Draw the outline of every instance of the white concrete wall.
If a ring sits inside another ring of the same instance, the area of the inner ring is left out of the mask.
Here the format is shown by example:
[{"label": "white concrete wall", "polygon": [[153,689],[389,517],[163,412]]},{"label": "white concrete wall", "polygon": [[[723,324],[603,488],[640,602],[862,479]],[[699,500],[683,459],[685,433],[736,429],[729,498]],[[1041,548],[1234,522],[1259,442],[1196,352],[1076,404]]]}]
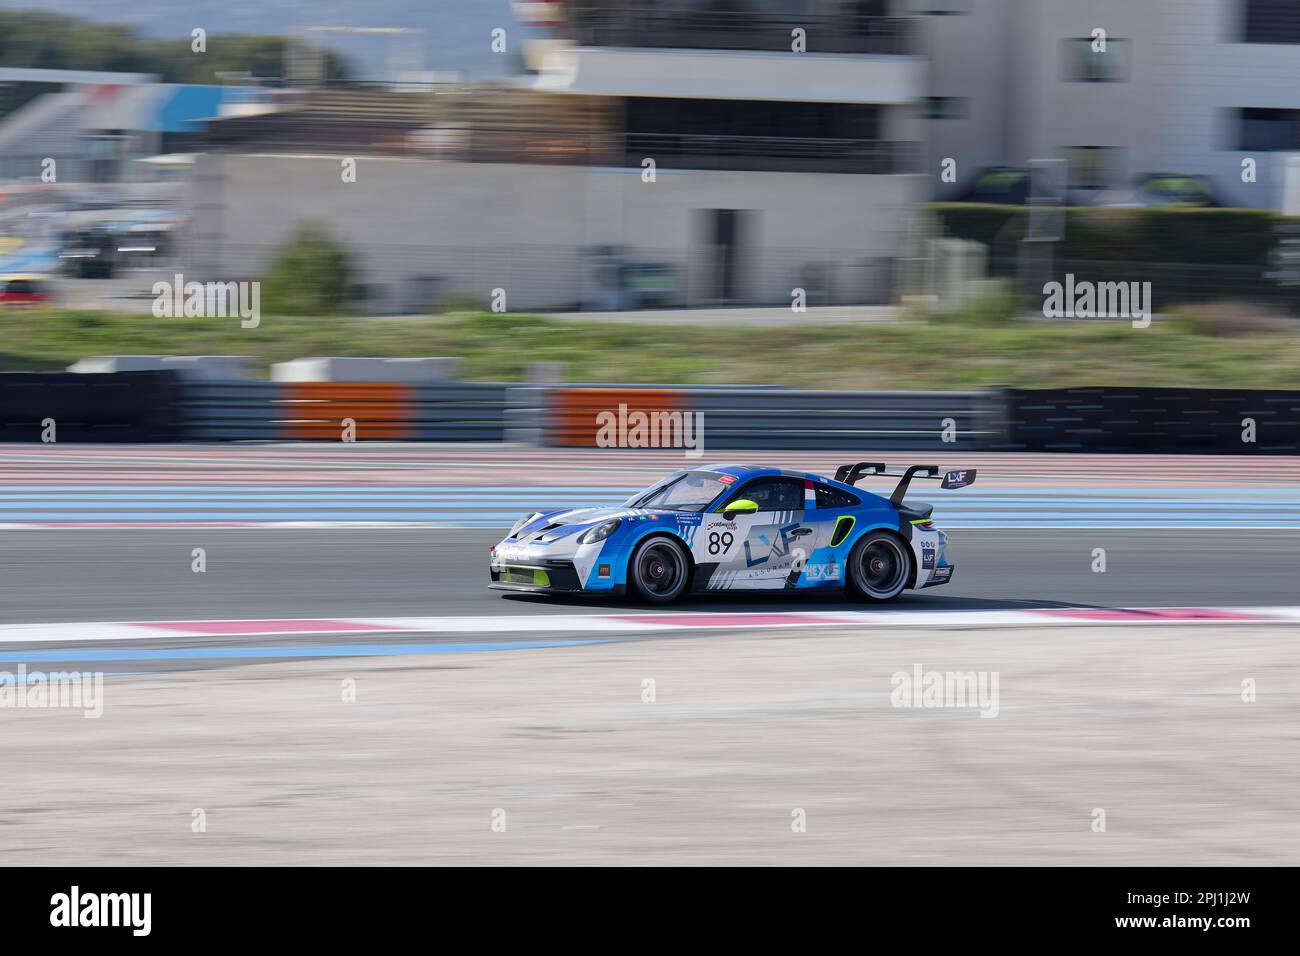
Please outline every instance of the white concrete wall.
[{"label": "white concrete wall", "polygon": [[[1242,153],[1237,150],[1236,110],[1243,107],[1300,108],[1300,45],[1238,43],[1244,0],[970,0],[970,15],[923,17],[920,28],[923,52],[930,58],[929,96],[969,96],[968,118],[927,122],[927,172],[935,175],[940,157],[955,156],[961,180],[988,164],[1023,165],[1034,159],[1061,158],[1070,146],[1116,146],[1112,171],[1118,186],[1143,173],[1167,171],[1210,176],[1230,199],[1239,205],[1277,208],[1282,202],[1282,156],[1258,154],[1259,183],[1247,186],[1240,181]],[[1123,83],[1086,83],[1065,81],[1063,37],[1088,37],[1096,26],[1105,29],[1109,40],[1126,41],[1129,78]]]},{"label": "white concrete wall", "polygon": [[[1024,91],[1023,126],[1015,131],[1011,144],[1018,165],[1035,159],[1066,158],[1068,148],[1086,146],[1112,147],[1109,186],[1125,185],[1138,173],[1156,170],[1149,165],[1150,145],[1158,137],[1151,127],[1166,77],[1154,52],[1177,17],[1164,0],[1134,4],[1125,0],[1098,0],[1082,5],[1055,0],[1019,0],[1012,9],[1022,31],[1017,41],[1034,53],[1025,58],[1018,84]],[[1095,28],[1105,29],[1109,52],[1127,64],[1127,79],[1122,82],[1089,83],[1066,80],[1067,57],[1065,39],[1089,37]],[[1193,8],[1202,0],[1179,0],[1181,4]],[[1191,172],[1178,164],[1172,168]]]},{"label": "white concrete wall", "polygon": [[1152,38],[1151,56],[1155,62],[1155,93],[1147,127],[1148,149],[1137,154],[1152,167],[1212,175],[1241,205],[1281,207],[1283,155],[1276,153],[1253,154],[1259,165],[1259,182],[1248,185],[1240,182],[1241,160],[1246,154],[1237,150],[1239,134],[1235,111],[1247,107],[1300,109],[1300,44],[1247,44],[1238,42],[1242,0],[1162,0],[1167,31]]},{"label": "white concrete wall", "polygon": [[[983,168],[1005,163],[1014,112],[1008,98],[1014,95],[1015,58],[1010,54],[1012,39],[1009,33],[1009,7],[1012,0],[976,0],[978,15],[924,16],[916,35],[929,65],[926,87],[926,96],[963,98],[966,112],[960,119],[919,119],[921,132],[917,139],[925,143],[924,171],[930,178],[937,195],[946,196],[970,186]],[[937,180],[944,158],[955,159],[957,184],[943,184]]]},{"label": "white concrete wall", "polygon": [[415,276],[443,276],[440,296],[465,294],[486,304],[494,288],[506,289],[508,309],[566,308],[594,295],[594,266],[582,250],[599,245],[629,245],[637,260],[677,264],[694,301],[707,294],[708,275],[704,209],[750,210],[740,261],[741,296],[752,301],[789,301],[790,282],[803,262],[884,260],[902,254],[905,212],[922,194],[920,177],[797,173],[658,170],[656,183],[643,183],[640,170],[606,170],[555,166],[445,163],[359,157],[356,183],[342,183],[340,157],[209,155],[197,160],[192,270],[203,276],[250,277],[264,273],[275,247],[304,221],[319,221],[353,254],[364,281],[384,286],[383,310],[414,308],[408,283]]}]

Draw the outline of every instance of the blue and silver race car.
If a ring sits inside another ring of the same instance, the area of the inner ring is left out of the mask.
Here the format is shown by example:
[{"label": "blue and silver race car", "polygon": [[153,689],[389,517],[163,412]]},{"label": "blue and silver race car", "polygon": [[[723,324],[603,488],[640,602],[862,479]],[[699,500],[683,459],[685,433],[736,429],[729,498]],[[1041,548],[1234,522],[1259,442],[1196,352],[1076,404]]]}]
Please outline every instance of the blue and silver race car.
[{"label": "blue and silver race car", "polygon": [[[914,477],[941,480],[943,488],[960,488],[974,483],[975,470],[941,471],[935,466],[913,465],[900,474],[888,473],[884,463],[861,462],[839,467],[833,479],[809,473],[749,465],[717,465],[675,472],[616,507],[536,512],[521,518],[490,552],[491,588],[546,593],[623,593],[653,604],[668,604],[686,593],[744,590],[842,590],[867,601],[891,601],[904,590],[949,582],[955,569],[945,558],[946,535],[932,525],[932,506],[903,499]],[[855,488],[862,477],[887,475],[900,479],[888,499]]]}]

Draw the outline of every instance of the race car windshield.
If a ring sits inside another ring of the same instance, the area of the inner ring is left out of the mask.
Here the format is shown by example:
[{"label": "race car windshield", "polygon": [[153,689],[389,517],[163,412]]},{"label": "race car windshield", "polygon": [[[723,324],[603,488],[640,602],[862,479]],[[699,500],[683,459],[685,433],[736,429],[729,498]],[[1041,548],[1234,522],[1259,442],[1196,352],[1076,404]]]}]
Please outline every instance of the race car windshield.
[{"label": "race car windshield", "polygon": [[729,486],[718,475],[707,472],[685,472],[667,479],[628,500],[624,506],[643,508],[656,508],[675,511],[702,512]]}]

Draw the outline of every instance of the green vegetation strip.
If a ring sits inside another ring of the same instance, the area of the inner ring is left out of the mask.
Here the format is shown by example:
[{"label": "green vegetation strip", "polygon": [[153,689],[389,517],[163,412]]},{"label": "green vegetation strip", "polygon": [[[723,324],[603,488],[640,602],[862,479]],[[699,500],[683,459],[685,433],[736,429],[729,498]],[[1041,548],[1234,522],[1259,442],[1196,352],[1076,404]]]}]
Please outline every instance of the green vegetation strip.
[{"label": "green vegetation strip", "polygon": [[453,356],[461,358],[466,379],[482,381],[519,380],[531,362],[562,362],[568,381],[771,384],[818,389],[962,389],[996,385],[1028,386],[1115,385],[1300,388],[1300,331],[1287,319],[1234,326],[1233,310],[1220,307],[1217,313],[1182,312],[1142,330],[1124,322],[1016,320],[995,303],[951,317],[920,317],[895,324],[818,324],[813,311],[784,326],[758,325],[745,330],[741,346],[735,326],[663,325],[566,320],[514,314],[464,313],[389,319],[334,317],[290,318],[264,314],[257,329],[240,329],[239,319],[169,318],[100,312],[0,313],[0,371],[56,371],[85,356],[119,354],[233,354],[253,356],[253,372],[264,375],[271,362],[311,356]]}]

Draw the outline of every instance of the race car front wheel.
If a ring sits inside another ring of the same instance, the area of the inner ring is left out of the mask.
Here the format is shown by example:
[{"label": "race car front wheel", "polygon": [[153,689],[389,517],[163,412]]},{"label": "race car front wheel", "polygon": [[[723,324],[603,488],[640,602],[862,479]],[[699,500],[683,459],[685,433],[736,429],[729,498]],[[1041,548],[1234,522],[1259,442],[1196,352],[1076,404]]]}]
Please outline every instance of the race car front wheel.
[{"label": "race car front wheel", "polygon": [[643,600],[652,604],[667,604],[677,599],[686,589],[688,574],[688,560],[684,550],[672,538],[656,537],[642,542],[637,548],[630,561],[628,579],[634,592]]},{"label": "race car front wheel", "polygon": [[885,532],[875,532],[863,536],[851,552],[848,563],[848,581],[850,594],[871,601],[887,601],[896,598],[906,587],[912,571],[911,549],[898,536]]}]

